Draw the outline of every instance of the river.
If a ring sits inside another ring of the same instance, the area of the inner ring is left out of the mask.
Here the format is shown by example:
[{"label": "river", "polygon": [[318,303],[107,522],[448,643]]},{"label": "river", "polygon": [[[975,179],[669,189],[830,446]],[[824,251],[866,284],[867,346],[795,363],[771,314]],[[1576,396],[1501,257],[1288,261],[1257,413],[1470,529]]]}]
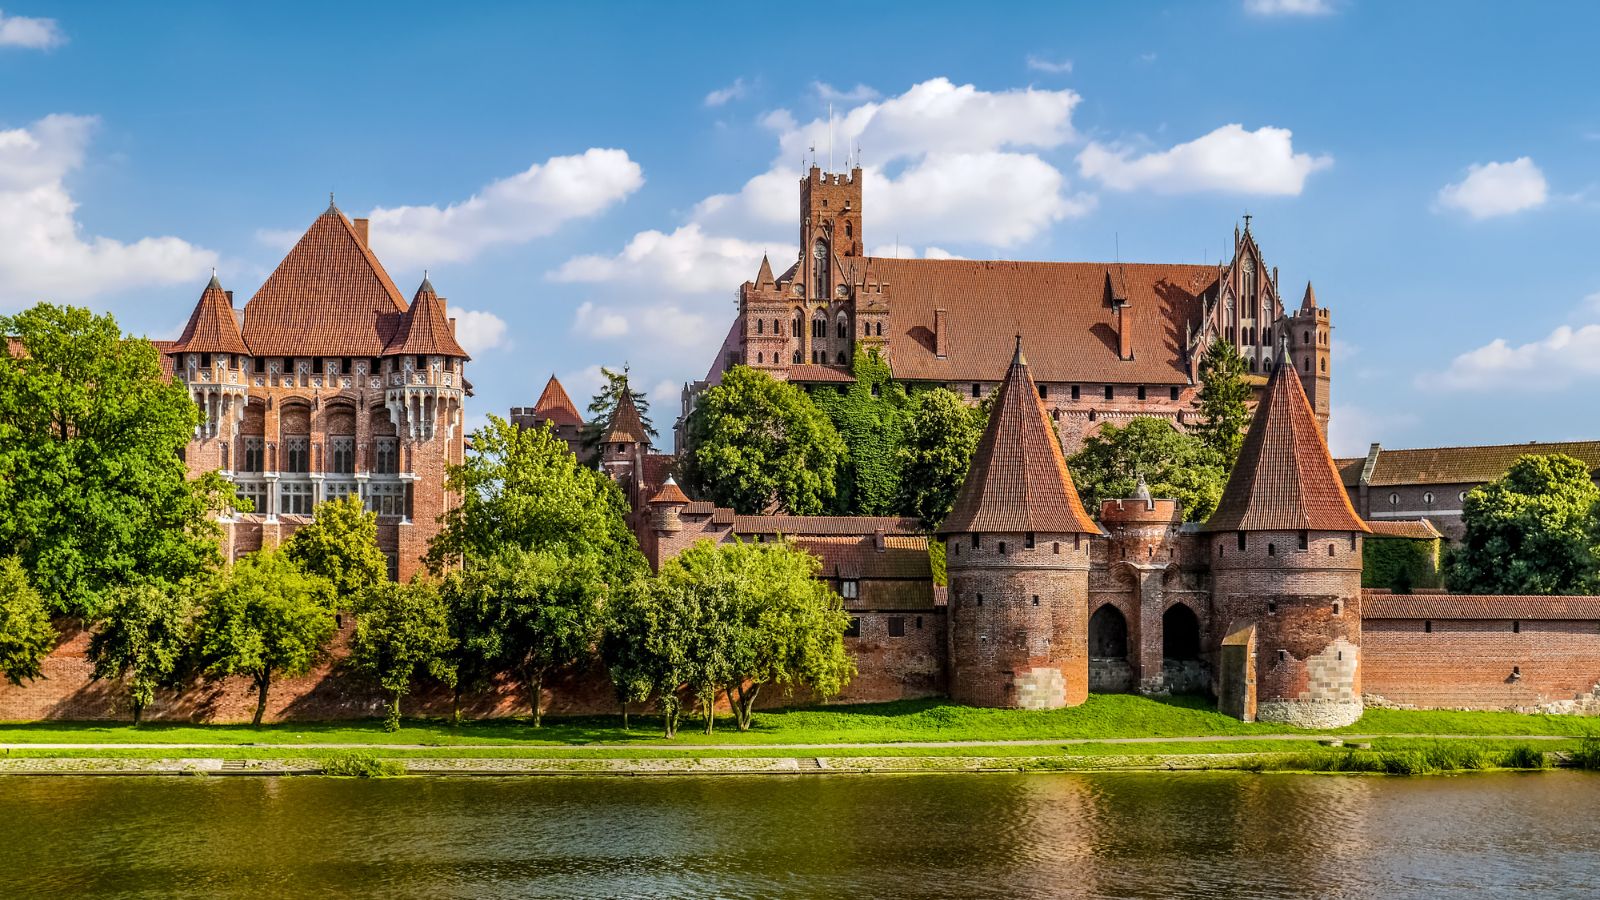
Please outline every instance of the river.
[{"label": "river", "polygon": [[1556,772],[1419,778],[1188,773],[640,778],[420,778],[368,781],[316,778],[0,777],[0,894],[9,897],[471,897],[928,897],[1593,897],[1600,889],[1600,775]]}]

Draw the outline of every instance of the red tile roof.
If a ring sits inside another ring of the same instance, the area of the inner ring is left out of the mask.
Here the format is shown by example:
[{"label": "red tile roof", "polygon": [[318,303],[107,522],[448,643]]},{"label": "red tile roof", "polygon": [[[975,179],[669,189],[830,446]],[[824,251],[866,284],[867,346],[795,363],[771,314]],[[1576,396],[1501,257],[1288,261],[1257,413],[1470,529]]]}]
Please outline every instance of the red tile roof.
[{"label": "red tile roof", "polygon": [[447,317],[444,302],[436,294],[429,279],[425,277],[418,289],[408,310],[403,314],[393,337],[384,351],[384,355],[440,355],[467,358],[468,355],[456,340]]},{"label": "red tile roof", "polygon": [[361,242],[348,218],[331,205],[310,227],[245,307],[242,335],[252,354],[259,356],[380,356],[391,340],[407,307],[404,299],[374,255]]},{"label": "red tile roof", "polygon": [[[1218,269],[1203,265],[1186,265],[869,258],[849,261],[855,283],[888,284],[893,308],[890,354],[895,377],[909,381],[989,381],[1005,369],[1016,333],[1025,336],[1035,380],[1050,382],[1188,384],[1185,336],[1189,323],[1198,324],[1202,310],[1201,295],[1215,287]],[[1113,282],[1126,296],[1134,359],[1119,359],[1118,322],[1106,293]],[[935,356],[935,309],[945,310],[944,357]]]},{"label": "red tile roof", "polygon": [[1356,514],[1341,483],[1300,380],[1284,352],[1261,399],[1219,505],[1204,527],[1211,531],[1307,530],[1367,532],[1369,527]]},{"label": "red tile roof", "polygon": [[854,383],[854,376],[844,369],[835,367],[812,364],[802,364],[789,367],[787,376],[789,381],[797,383]]},{"label": "red tile roof", "polygon": [[848,536],[871,535],[881,529],[888,535],[917,535],[919,527],[918,520],[909,517],[819,516],[752,515],[732,515],[733,533],[796,536]]},{"label": "red tile roof", "polygon": [[1415,520],[1390,520],[1368,521],[1367,524],[1373,537],[1387,537],[1420,540],[1431,540],[1438,539],[1443,536],[1430,521],[1424,518]]},{"label": "red tile roof", "polygon": [[880,550],[875,547],[872,536],[856,540],[822,539],[798,539],[791,542],[793,546],[811,553],[822,561],[821,577],[851,579],[930,579],[932,572],[926,542],[922,541],[920,546],[890,546]]},{"label": "red tile roof", "polygon": [[550,420],[561,426],[581,426],[583,422],[582,416],[557,378],[552,374],[535,405],[535,417]]},{"label": "red tile roof", "polygon": [[1402,595],[1378,592],[1364,593],[1362,619],[1457,619],[1500,620],[1530,619],[1537,620],[1600,621],[1600,596],[1473,595],[1459,594],[1424,594]]},{"label": "red tile roof", "polygon": [[690,501],[672,478],[668,477],[661,487],[648,502],[652,504],[683,504],[687,505]]},{"label": "red tile roof", "polygon": [[1099,529],[1085,511],[1069,473],[1056,433],[1042,406],[1018,337],[1012,361],[998,392],[990,418],[949,516],[938,530],[942,534],[974,532],[1100,533]]},{"label": "red tile roof", "polygon": [[250,351],[242,337],[231,301],[214,273],[209,283],[204,290],[181,335],[166,352],[180,353],[184,352],[241,354],[248,355]]},{"label": "red tile roof", "polygon": [[650,441],[630,392],[624,382],[624,389],[620,394],[616,409],[614,410],[604,443],[635,443],[649,445]]}]

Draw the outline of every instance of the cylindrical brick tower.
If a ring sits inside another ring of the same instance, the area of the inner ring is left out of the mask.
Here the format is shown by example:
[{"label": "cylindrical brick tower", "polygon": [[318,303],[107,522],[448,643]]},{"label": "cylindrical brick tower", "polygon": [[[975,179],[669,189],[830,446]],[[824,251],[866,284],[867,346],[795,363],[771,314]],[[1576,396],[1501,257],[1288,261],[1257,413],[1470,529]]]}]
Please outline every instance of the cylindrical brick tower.
[{"label": "cylindrical brick tower", "polygon": [[[1319,424],[1287,352],[1282,351],[1218,507],[1204,527],[1211,533],[1210,560],[1213,576],[1212,652],[1217,691],[1227,709],[1243,717],[1307,727],[1336,727],[1353,723],[1361,714],[1361,542],[1368,528],[1352,508],[1321,435]],[[1245,653],[1253,633],[1254,658]]]},{"label": "cylindrical brick tower", "polygon": [[1082,703],[1088,694],[1087,604],[1090,539],[1100,532],[1082,506],[1017,339],[1017,349],[966,478],[939,535],[945,543],[949,582],[949,683],[952,700],[988,707],[1054,708]]}]

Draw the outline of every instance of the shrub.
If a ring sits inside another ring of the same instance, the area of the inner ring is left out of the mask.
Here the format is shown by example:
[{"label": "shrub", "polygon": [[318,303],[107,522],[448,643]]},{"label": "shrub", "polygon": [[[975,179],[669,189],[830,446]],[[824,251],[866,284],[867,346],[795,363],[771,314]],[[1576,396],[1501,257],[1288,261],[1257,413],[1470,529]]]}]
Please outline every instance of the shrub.
[{"label": "shrub", "polygon": [[1600,738],[1594,737],[1586,737],[1581,742],[1579,748],[1571,754],[1572,763],[1579,768],[1589,770],[1600,770]]},{"label": "shrub", "polygon": [[1502,761],[1502,765],[1508,768],[1525,769],[1543,769],[1549,767],[1549,760],[1544,752],[1529,745],[1519,745],[1506,752]]},{"label": "shrub", "polygon": [[355,751],[344,751],[329,757],[323,766],[323,774],[338,777],[375,778],[393,777],[405,774],[405,766],[402,761],[391,758],[378,757],[370,753]]}]

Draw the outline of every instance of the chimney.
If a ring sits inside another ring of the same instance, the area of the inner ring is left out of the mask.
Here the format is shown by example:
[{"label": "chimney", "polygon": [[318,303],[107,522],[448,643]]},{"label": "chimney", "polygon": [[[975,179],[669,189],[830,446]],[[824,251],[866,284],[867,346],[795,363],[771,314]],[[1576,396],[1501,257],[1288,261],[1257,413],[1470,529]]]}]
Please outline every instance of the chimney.
[{"label": "chimney", "polygon": [[1128,313],[1129,305],[1125,303],[1117,307],[1118,324],[1119,358],[1125,361],[1133,359],[1131,326]]},{"label": "chimney", "polygon": [[874,530],[874,547],[876,551],[883,552],[886,548],[886,534],[885,529],[880,527]]},{"label": "chimney", "polygon": [[945,358],[948,352],[949,344],[947,313],[945,309],[936,309],[934,313],[934,350],[937,358]]},{"label": "chimney", "polygon": [[224,292],[228,302],[231,307],[233,303],[234,292],[231,290],[225,290]]},{"label": "chimney", "polygon": [[451,316],[448,320],[450,331],[452,337],[456,336],[457,330],[457,319]]},{"label": "chimney", "polygon": [[353,225],[358,239],[362,247],[365,248],[369,246],[369,219],[365,218],[357,218],[353,220]]}]

